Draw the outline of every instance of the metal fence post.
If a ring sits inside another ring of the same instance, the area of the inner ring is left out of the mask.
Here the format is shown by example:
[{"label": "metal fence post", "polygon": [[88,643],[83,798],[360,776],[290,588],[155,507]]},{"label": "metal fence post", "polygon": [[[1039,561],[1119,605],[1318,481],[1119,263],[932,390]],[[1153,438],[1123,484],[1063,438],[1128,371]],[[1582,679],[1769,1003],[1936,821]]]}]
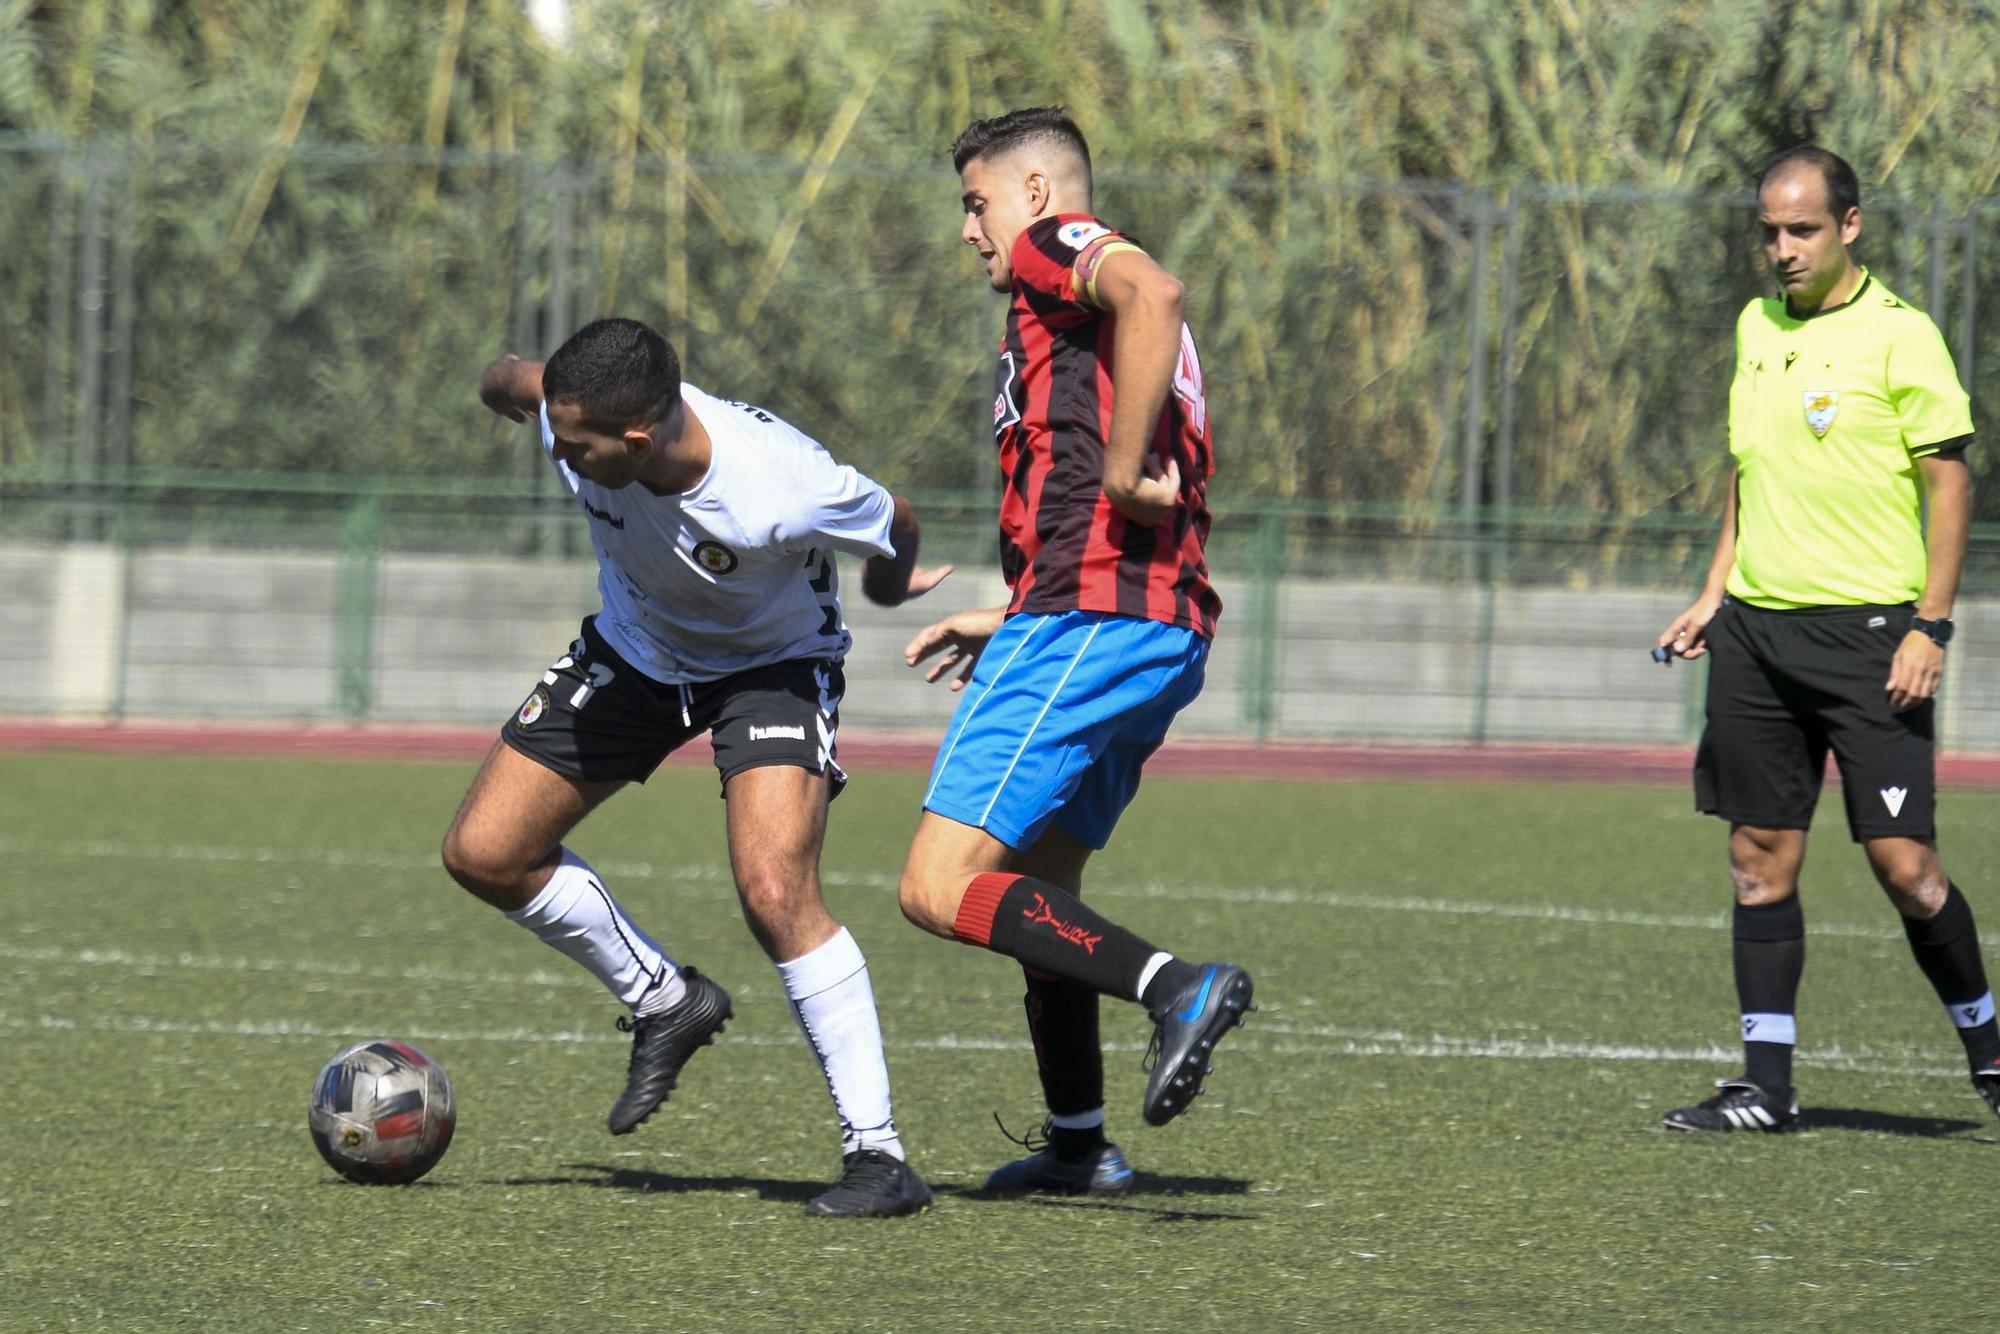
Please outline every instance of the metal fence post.
[{"label": "metal fence post", "polygon": [[115,197],[115,217],[111,228],[112,260],[112,286],[107,353],[105,440],[110,467],[121,474],[129,470],[133,462],[132,399],[136,297],[136,257],[140,211],[138,195],[140,175],[135,150],[127,150],[119,159],[122,170],[119,188]]},{"label": "metal fence post", "polygon": [[338,712],[359,721],[372,710],[373,653],[380,551],[385,505],[380,493],[372,489],[357,496],[344,521],[336,578],[335,656]]},{"label": "metal fence post", "polygon": [[1496,568],[1489,570],[1489,578],[1505,578],[1510,565],[1508,545],[1511,534],[1514,493],[1514,461],[1516,394],[1520,370],[1517,346],[1517,309],[1519,293],[1521,210],[1519,203],[1511,197],[1504,213],[1505,225],[1502,246],[1501,308],[1499,338],[1499,414],[1497,430],[1493,509],[1499,525],[1498,537],[1489,554]]},{"label": "metal fence post", "polygon": [[1279,603],[1284,575],[1284,515],[1271,510],[1263,515],[1253,542],[1252,573],[1251,632],[1244,695],[1245,718],[1258,742],[1270,740],[1276,724],[1276,684],[1280,631]]},{"label": "metal fence post", "polygon": [[74,258],[68,226],[70,180],[73,169],[67,149],[57,151],[49,187],[48,248],[46,294],[46,326],[43,342],[44,368],[42,438],[37,449],[42,463],[57,464],[60,450],[70,443],[70,400],[67,370],[71,333],[69,320]]},{"label": "metal fence post", "polygon": [[1929,244],[1928,267],[1928,314],[1941,330],[1946,326],[1947,259],[1957,228],[1949,222],[1942,198],[1934,198],[1927,219]]},{"label": "metal fence post", "polygon": [[1975,341],[1978,298],[1978,249],[1977,245],[1979,210],[1976,204],[1970,204],[1958,226],[1964,243],[1961,258],[1959,307],[1957,314],[1956,362],[1961,380],[1973,394]]},{"label": "metal fence post", "polygon": [[96,149],[87,149],[83,158],[84,186],[79,220],[78,261],[76,288],[75,408],[72,459],[78,477],[92,476],[98,471],[102,424],[104,302],[104,164]]},{"label": "metal fence post", "polygon": [[1486,345],[1486,303],[1495,207],[1490,194],[1478,190],[1464,201],[1472,223],[1471,265],[1467,297],[1468,306],[1460,484],[1461,578],[1469,580],[1477,573],[1476,535],[1483,498],[1486,394],[1488,351]]}]

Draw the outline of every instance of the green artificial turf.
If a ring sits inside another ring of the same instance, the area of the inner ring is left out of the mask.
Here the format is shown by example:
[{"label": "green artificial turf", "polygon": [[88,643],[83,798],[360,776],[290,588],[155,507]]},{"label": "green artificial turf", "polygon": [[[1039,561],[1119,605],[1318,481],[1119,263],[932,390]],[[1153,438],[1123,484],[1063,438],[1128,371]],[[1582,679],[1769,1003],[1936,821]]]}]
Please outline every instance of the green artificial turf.
[{"label": "green artificial turf", "polygon": [[[1690,815],[1684,792],[1654,788],[1150,780],[1090,882],[1093,902],[1164,948],[1250,965],[1263,1009],[1220,1047],[1208,1097],[1164,1130],[1139,1122],[1144,1015],[1107,1002],[1110,1127],[1140,1173],[1124,1199],[992,1201],[975,1193],[984,1173],[1015,1152],[992,1122],[1033,1127],[1040,1107],[1010,962],[920,934],[896,913],[893,884],[921,788],[918,776],[861,774],[835,808],[825,865],[831,903],[870,956],[905,1140],[938,1196],[928,1217],[877,1223],[807,1219],[800,1207],[839,1167],[830,1100],[728,886],[713,774],[677,766],[616,799],[571,840],[670,952],[715,974],[735,995],[736,1018],[659,1115],[627,1139],[602,1128],[625,1067],[615,1007],[577,968],[457,889],[435,866],[435,845],[470,772],[463,765],[20,755],[0,757],[0,850],[7,854],[0,969],[0,1328],[501,1329],[1633,1328],[1987,1329],[2000,1134],[1965,1080],[1955,1039],[1829,800],[1805,887],[1811,946],[1801,1004],[1803,1133],[1789,1138],[1668,1136],[1659,1112],[1697,1098],[1736,1061],[1721,826]],[[344,1043],[371,1035],[410,1039],[444,1062],[458,1091],[458,1139],[432,1176],[410,1188],[353,1187],[324,1168],[306,1135],[305,1098],[319,1065]],[[2000,797],[1946,794],[1946,860],[1999,940]]]}]

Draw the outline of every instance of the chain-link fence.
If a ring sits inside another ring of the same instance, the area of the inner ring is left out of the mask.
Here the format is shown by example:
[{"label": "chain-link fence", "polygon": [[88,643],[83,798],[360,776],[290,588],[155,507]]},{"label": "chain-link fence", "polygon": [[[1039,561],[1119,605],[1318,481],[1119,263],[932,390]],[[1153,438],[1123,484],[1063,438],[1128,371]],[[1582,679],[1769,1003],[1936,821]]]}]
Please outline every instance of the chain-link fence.
[{"label": "chain-link fence", "polygon": [[[1001,311],[957,239],[956,185],[947,171],[825,170],[772,161],[679,161],[669,152],[590,164],[471,154],[241,150],[0,138],[0,480],[0,553],[17,591],[0,617],[0,658],[20,665],[15,708],[73,713],[487,719],[521,692],[524,666],[557,653],[591,603],[586,537],[527,432],[477,407],[473,378],[499,350],[545,353],[585,319],[615,310],[657,322],[677,341],[694,382],[772,407],[881,480],[926,499],[931,554],[968,562],[954,606],[992,581],[991,366]],[[1219,439],[1213,569],[1229,603],[1209,689],[1189,729],[1254,737],[1606,740],[1684,739],[1692,724],[1699,671],[1659,672],[1645,647],[1699,581],[1720,501],[1732,320],[1763,283],[1748,198],[1238,178],[1180,180],[1104,177],[1097,204],[1186,280]],[[2000,313],[1990,204],[1953,214],[1927,202],[1869,201],[1861,253],[1882,280],[1938,318],[1974,396],[2000,348],[1979,326]],[[911,683],[890,652],[926,607],[885,614],[849,597],[857,644],[851,721],[884,727],[934,724],[950,701]],[[1978,626],[1997,541],[1981,531],[1946,703],[1946,734],[1958,745],[2000,749],[2000,674]],[[1980,514],[2000,518],[2000,487],[1983,488]]]},{"label": "chain-link fence", "polygon": [[[690,380],[772,407],[881,480],[903,487],[991,486],[985,422],[1000,309],[957,238],[956,184],[948,171],[825,169],[769,160],[677,162],[663,153],[580,164],[491,155],[296,149],[281,156],[194,146],[83,144],[0,137],[0,279],[0,464],[94,475],[135,466],[524,478],[538,466],[513,434],[472,407],[472,377],[501,349],[543,354],[588,318],[618,310],[660,324],[682,349]],[[1359,183],[1283,178],[1140,179],[1110,175],[1100,181],[1098,211],[1140,237],[1186,282],[1219,430],[1221,495],[1458,511],[1579,509],[1622,516],[1712,510],[1719,494],[1732,321],[1745,299],[1766,289],[1748,197],[1520,188],[1502,196],[1433,182]],[[2000,246],[1978,243],[2000,220],[2000,203],[1953,213],[1930,201],[1868,200],[1859,253],[1890,286],[1937,318],[1976,397],[2000,350],[1980,325],[2000,316]],[[2000,489],[1986,488],[1980,515],[2000,520]]]}]

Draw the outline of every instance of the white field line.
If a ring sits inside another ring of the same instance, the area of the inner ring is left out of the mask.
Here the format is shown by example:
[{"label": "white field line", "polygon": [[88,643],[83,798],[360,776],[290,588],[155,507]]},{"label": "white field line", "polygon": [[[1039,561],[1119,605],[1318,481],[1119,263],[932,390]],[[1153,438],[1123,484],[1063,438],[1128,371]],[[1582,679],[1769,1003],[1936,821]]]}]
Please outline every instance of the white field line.
[{"label": "white field line", "polygon": [[[1594,925],[1721,931],[1731,928],[1728,913],[1677,914],[1589,908],[1558,904],[1541,905],[1265,886],[1213,886],[1101,882],[1090,885],[1090,895],[1239,905],[1249,907],[1309,907]],[[344,852],[339,850],[199,845],[140,845],[103,841],[52,844],[0,838],[0,854],[101,859],[316,867],[443,874],[435,857]],[[657,865],[647,862],[592,863],[608,880],[656,881],[726,887],[730,877],[722,864]],[[1901,939],[1900,927],[1815,921],[1808,928],[1816,936],[1882,940]],[[894,875],[824,872],[821,880],[831,887],[889,889],[897,883]],[[1987,952],[2000,948],[2000,939],[1988,939]]]},{"label": "white field line", "polygon": [[[1257,1023],[1229,1040],[1228,1049],[1272,1055],[1313,1057],[1372,1056],[1431,1058],[1728,1064],[1738,1053],[1718,1046],[1665,1047],[1633,1044],[1407,1034],[1397,1031]],[[296,1039],[353,1040],[365,1035],[351,1028],[294,1020],[177,1021],[129,1015],[78,1017],[48,1014],[29,1015],[0,1012],[0,1029],[21,1032],[108,1032],[144,1035],[207,1036],[288,1041]],[[424,1028],[399,1029],[398,1037],[414,1041],[473,1043],[625,1045],[624,1035],[599,1030],[508,1028],[486,1029]],[[1911,1052],[1883,1053],[1834,1047],[1800,1051],[1800,1064],[1810,1067],[1889,1076],[1963,1077],[1963,1068],[1913,1061]],[[1026,1040],[986,1038],[947,1033],[896,1040],[890,1046],[900,1050],[1010,1052],[1024,1053],[1032,1049]],[[794,1046],[803,1041],[795,1031],[778,1034],[726,1033],[717,1044],[762,1047]],[[1136,1054],[1144,1050],[1143,1043],[1106,1042],[1108,1054]]]}]

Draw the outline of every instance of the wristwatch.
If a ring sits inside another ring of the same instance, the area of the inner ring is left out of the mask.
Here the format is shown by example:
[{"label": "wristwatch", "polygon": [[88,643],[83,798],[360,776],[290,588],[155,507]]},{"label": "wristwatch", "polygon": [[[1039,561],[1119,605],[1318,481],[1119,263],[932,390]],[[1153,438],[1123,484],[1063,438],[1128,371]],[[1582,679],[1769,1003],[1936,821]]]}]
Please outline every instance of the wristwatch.
[{"label": "wristwatch", "polygon": [[1939,618],[1932,620],[1913,617],[1910,626],[1911,630],[1924,634],[1930,638],[1941,648],[1947,646],[1953,638],[1955,629],[1953,621],[1948,618]]}]

